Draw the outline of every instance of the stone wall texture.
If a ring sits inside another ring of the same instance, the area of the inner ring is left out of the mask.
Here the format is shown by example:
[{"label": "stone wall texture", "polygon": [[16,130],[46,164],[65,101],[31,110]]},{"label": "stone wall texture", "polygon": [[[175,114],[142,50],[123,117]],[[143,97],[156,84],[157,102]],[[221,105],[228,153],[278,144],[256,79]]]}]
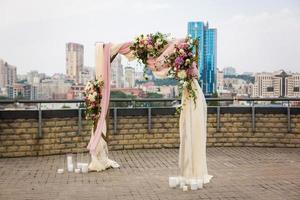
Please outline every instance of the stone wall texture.
[{"label": "stone wall texture", "polygon": [[[42,119],[42,134],[40,138],[38,132],[39,128],[38,119],[19,118],[15,116],[10,119],[7,117],[3,118],[0,114],[0,157],[34,156],[83,152],[87,151],[86,147],[90,138],[91,130],[91,126],[88,121],[82,120],[82,126],[78,132],[78,117],[73,116],[69,117],[49,117]],[[208,116],[207,133],[207,147],[235,146],[240,147],[244,146],[265,147],[300,147],[300,114],[296,113],[292,113],[290,119],[291,131],[288,131],[288,121],[286,113],[257,113],[255,116],[255,131],[252,130],[252,117],[251,113],[231,113],[221,112],[219,119],[219,130],[217,127],[217,114],[213,112],[209,112]],[[109,145],[109,150],[114,150],[152,148],[175,148],[179,147],[179,116],[174,114],[158,114],[151,116],[151,126],[149,129],[149,116],[145,114],[137,115],[139,114],[132,115],[128,114],[116,117],[111,116],[109,120],[109,129],[108,133]]]}]

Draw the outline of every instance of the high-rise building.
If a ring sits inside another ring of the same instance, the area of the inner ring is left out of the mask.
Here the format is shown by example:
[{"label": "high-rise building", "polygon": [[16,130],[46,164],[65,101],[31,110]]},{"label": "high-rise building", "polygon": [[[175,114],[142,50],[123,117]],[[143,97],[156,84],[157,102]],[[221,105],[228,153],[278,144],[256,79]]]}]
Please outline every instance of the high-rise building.
[{"label": "high-rise building", "polygon": [[133,67],[127,66],[125,68],[125,87],[129,88],[133,88],[135,85],[135,69]]},{"label": "high-rise building", "polygon": [[265,97],[263,98],[272,97],[300,97],[300,74],[298,73],[288,73],[283,70],[282,70],[272,73],[268,73],[264,72],[262,73],[257,73],[255,76],[255,80],[253,94],[254,97]]},{"label": "high-rise building", "polygon": [[199,60],[198,61],[198,65],[200,77],[199,82],[205,95],[210,95],[215,92],[216,88],[216,83],[217,49],[217,30],[209,27],[208,22],[206,25],[202,22],[188,22],[188,35],[194,39],[198,39],[198,56]]},{"label": "high-rise building", "polygon": [[80,44],[74,43],[67,43],[66,46],[66,73],[69,78],[73,79],[76,83],[80,83],[80,79],[81,71],[83,70],[84,58],[84,46]]},{"label": "high-rise building", "polygon": [[114,60],[111,65],[111,87],[114,88],[123,88],[124,86],[124,81],[123,66],[121,62],[122,60],[122,58],[119,54]]},{"label": "high-rise building", "polygon": [[5,60],[0,59],[0,88],[2,88],[2,90],[6,91],[6,95],[11,98],[13,97],[12,90],[13,90],[13,86],[16,82],[17,76],[17,69],[16,67],[11,65],[4,61]]},{"label": "high-rise building", "polygon": [[72,85],[72,83],[67,81],[58,74],[56,75],[55,75],[51,78],[45,79],[40,82],[38,89],[38,99],[63,99],[67,98],[67,94],[69,91]]},{"label": "high-rise building", "polygon": [[227,91],[233,95],[234,96],[241,96],[248,97],[252,95],[252,91],[253,85],[252,83],[248,82],[245,80],[238,78],[224,78],[224,82],[223,89]]},{"label": "high-rise building", "polygon": [[225,76],[232,76],[236,75],[236,69],[233,67],[225,67],[223,70]]},{"label": "high-rise building", "polygon": [[6,77],[7,77],[6,74],[6,69],[4,60],[0,59],[0,88],[5,88],[7,84]]},{"label": "high-rise building", "polygon": [[80,74],[80,83],[84,85],[86,85],[88,81],[94,80],[95,78],[95,70],[94,68],[85,66],[84,68],[83,66],[83,69]]},{"label": "high-rise building", "polygon": [[224,84],[224,72],[218,69],[217,70],[217,82],[216,87],[217,91],[219,91],[223,90]]}]

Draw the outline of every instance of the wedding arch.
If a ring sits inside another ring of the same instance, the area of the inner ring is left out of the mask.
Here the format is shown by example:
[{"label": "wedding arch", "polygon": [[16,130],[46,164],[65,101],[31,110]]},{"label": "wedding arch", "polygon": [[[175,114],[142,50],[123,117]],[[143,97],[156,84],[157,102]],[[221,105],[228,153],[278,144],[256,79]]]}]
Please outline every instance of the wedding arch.
[{"label": "wedding arch", "polygon": [[130,60],[138,58],[140,62],[144,63],[147,68],[151,69],[155,77],[160,78],[174,78],[178,80],[179,86],[182,92],[181,110],[179,122],[180,142],[179,157],[180,181],[190,185],[191,180],[196,180],[204,183],[208,183],[212,177],[207,173],[206,152],[206,139],[207,107],[205,98],[197,80],[199,75],[197,67],[197,41],[190,38],[178,39],[171,39],[166,35],[159,33],[154,34],[140,35],[131,42],[117,44],[109,43],[96,43],[95,51],[96,60],[95,64],[96,68],[96,80],[88,83],[85,90],[85,97],[87,105],[87,114],[94,122],[94,126],[88,148],[91,155],[91,162],[89,165],[89,171],[101,171],[111,167],[115,168],[119,167],[118,163],[108,158],[108,149],[106,139],[107,128],[106,125],[106,117],[109,105],[110,93],[110,67],[111,61],[117,54],[121,54]]}]

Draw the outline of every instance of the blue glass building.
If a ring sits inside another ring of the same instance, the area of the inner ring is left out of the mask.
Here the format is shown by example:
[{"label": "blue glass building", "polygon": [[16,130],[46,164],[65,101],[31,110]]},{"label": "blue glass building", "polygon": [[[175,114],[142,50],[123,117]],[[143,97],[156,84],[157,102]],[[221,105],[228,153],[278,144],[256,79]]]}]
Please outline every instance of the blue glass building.
[{"label": "blue glass building", "polygon": [[217,65],[216,61],[217,57],[217,30],[209,27],[208,22],[206,25],[202,22],[188,22],[188,35],[194,39],[198,39],[199,43],[199,49],[198,56],[199,58],[198,63],[199,75],[200,73],[199,83],[205,95],[211,95],[215,92],[216,86],[216,71]]}]

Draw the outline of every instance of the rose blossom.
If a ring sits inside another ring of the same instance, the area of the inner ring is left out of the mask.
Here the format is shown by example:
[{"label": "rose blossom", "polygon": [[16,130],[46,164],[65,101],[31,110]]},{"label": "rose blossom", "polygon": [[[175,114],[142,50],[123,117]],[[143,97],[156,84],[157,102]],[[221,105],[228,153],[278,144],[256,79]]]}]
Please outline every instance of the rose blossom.
[{"label": "rose blossom", "polygon": [[188,68],[187,71],[187,75],[190,77],[198,77],[199,75],[198,69],[196,68],[196,64],[197,63],[193,62],[192,67]]},{"label": "rose blossom", "polygon": [[180,70],[177,75],[180,79],[185,79],[187,76],[187,74],[185,70]]},{"label": "rose blossom", "polygon": [[88,98],[91,102],[94,102],[95,100],[95,96],[90,94]]},{"label": "rose blossom", "polygon": [[153,46],[149,44],[147,46],[148,49],[153,49]]}]

